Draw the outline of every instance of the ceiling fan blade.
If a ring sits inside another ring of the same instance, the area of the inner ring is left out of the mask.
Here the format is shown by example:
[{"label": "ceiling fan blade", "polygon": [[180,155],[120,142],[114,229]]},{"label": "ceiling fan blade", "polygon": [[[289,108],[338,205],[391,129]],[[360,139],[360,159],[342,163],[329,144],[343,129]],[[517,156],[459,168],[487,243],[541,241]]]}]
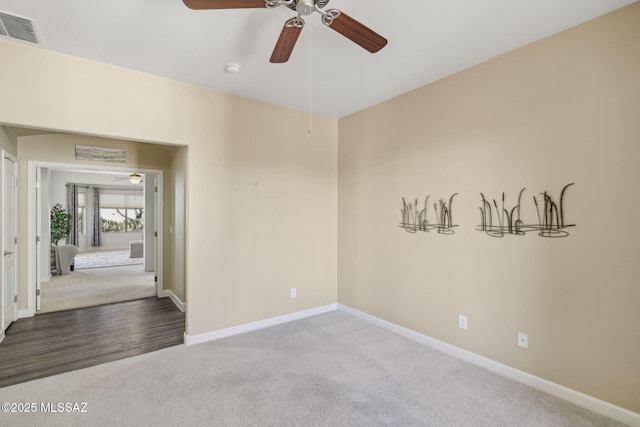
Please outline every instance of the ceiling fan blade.
[{"label": "ceiling fan blade", "polygon": [[283,63],[287,62],[294,48],[298,38],[305,24],[304,19],[295,17],[286,22],[279,37],[270,59],[270,63]]},{"label": "ceiling fan blade", "polygon": [[332,18],[323,17],[323,22],[328,26],[373,54],[382,49],[387,43],[386,39],[358,21],[352,18],[343,12],[334,9],[326,11]]},{"label": "ceiling fan blade", "polygon": [[197,10],[216,9],[227,9],[250,8],[265,8],[265,0],[183,0],[184,4],[191,9]]}]

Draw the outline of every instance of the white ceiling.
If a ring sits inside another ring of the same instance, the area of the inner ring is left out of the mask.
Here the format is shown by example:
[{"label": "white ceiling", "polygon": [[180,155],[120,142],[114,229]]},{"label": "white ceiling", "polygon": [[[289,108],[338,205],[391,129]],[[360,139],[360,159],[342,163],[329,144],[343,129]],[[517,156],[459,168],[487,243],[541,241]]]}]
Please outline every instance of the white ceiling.
[{"label": "white ceiling", "polygon": [[[378,53],[371,54],[322,24],[318,13],[305,18],[307,23],[288,64],[270,64],[269,57],[284,23],[296,14],[288,8],[195,11],[187,8],[181,0],[112,0],[100,2],[81,0],[0,0],[0,11],[18,15],[35,20],[42,42],[43,48],[194,84],[295,109],[339,118],[426,84],[629,4],[637,0],[438,0],[394,1],[372,0],[332,0],[327,8],[339,9],[368,26],[388,39],[388,45]],[[242,67],[240,74],[226,74],[223,69],[227,63],[239,63]]]}]

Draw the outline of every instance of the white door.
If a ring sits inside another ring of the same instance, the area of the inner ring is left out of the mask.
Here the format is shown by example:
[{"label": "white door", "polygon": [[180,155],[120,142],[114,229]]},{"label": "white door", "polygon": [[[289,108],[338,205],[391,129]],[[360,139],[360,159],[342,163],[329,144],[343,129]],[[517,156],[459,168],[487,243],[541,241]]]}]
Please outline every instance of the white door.
[{"label": "white door", "polygon": [[17,229],[16,223],[17,219],[16,209],[17,205],[16,200],[16,159],[9,155],[3,151],[2,183],[2,228],[3,234],[1,246],[3,256],[2,259],[2,282],[3,304],[2,302],[3,314],[2,331],[4,331],[13,321],[17,319],[17,288],[16,265]]}]

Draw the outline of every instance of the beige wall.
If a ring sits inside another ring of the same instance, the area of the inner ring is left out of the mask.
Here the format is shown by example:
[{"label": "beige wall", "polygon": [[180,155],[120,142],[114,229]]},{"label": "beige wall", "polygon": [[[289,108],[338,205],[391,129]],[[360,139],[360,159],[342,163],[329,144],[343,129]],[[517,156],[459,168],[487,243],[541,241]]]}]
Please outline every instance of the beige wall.
[{"label": "beige wall", "polygon": [[[198,333],[337,302],[337,120],[315,117],[312,135],[307,134],[307,115],[238,98],[228,97],[219,113],[219,126],[212,130],[205,143],[193,144],[188,147],[187,295],[188,307],[187,318],[189,332]],[[295,286],[298,291],[297,299],[290,299],[290,290]],[[195,316],[196,313],[208,314],[210,320],[205,322],[204,316]]]},{"label": "beige wall", "polygon": [[182,148],[177,152],[172,161],[170,178],[173,191],[172,203],[170,203],[171,215],[170,232],[168,236],[170,240],[172,259],[172,276],[171,280],[173,293],[182,301],[186,301],[185,284],[185,249],[186,251],[185,241],[186,223],[185,225],[186,205],[186,184],[185,180],[186,176],[186,148]]},{"label": "beige wall", "polygon": [[17,140],[15,136],[3,126],[0,126],[0,149],[4,150],[11,154],[11,155],[16,156],[17,152]]},{"label": "beige wall", "polygon": [[[313,117],[314,131],[310,136],[307,132],[308,114],[268,105],[145,74],[58,54],[34,47],[0,40],[0,53],[4,63],[0,70],[0,91],[3,95],[0,111],[0,124],[38,128],[136,141],[163,143],[187,146],[186,268],[187,334],[198,334],[336,302],[337,296],[337,119]],[[291,300],[289,294],[290,287],[298,287],[298,299]]]},{"label": "beige wall", "polygon": [[[167,178],[171,181],[171,167],[177,148],[166,146],[156,146],[152,144],[68,134],[45,134],[18,137],[18,171],[19,175],[18,204],[19,212],[27,212],[27,185],[28,163],[32,161],[66,164],[85,164],[93,166],[102,166],[106,168],[121,167],[137,169],[147,169],[162,170]],[[126,150],[126,163],[118,163],[75,160],[75,144],[101,147],[120,148]],[[18,277],[19,299],[19,308],[24,310],[27,306],[27,245],[19,245],[19,261],[18,268],[20,273]],[[164,289],[172,289],[177,285],[172,281],[173,253],[173,246],[170,239],[164,242]],[[164,235],[169,236],[169,225],[173,217],[173,210],[175,195],[172,186],[165,186],[164,197],[165,201],[164,208],[165,224],[164,222]],[[25,241],[27,234],[27,215],[19,215],[18,227],[19,241]],[[25,236],[23,240],[19,238]]]},{"label": "beige wall", "polygon": [[[633,411],[640,413],[640,341],[637,329],[640,322],[640,262],[640,229],[635,225],[640,206],[640,169],[637,162],[640,157],[640,3],[521,49],[339,121],[339,302]],[[547,190],[558,200],[562,186],[575,181],[576,185],[567,190],[565,206],[568,221],[577,224],[566,239],[547,239],[536,236],[493,238],[474,229],[480,222],[480,192],[499,201],[504,190],[508,206],[514,206],[518,191],[525,186],[526,222],[537,222],[531,196]],[[446,236],[435,232],[412,234],[399,229],[401,198],[447,198],[457,192],[453,214],[457,234]],[[529,334],[528,351],[515,345],[518,330]],[[468,315],[469,331],[458,329],[458,314]]]}]

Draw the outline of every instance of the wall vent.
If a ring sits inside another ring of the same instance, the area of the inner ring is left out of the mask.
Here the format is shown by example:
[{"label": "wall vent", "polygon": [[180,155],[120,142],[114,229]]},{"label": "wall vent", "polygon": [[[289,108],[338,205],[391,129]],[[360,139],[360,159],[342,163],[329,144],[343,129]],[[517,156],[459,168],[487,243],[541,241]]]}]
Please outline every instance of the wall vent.
[{"label": "wall vent", "polygon": [[0,12],[0,35],[6,36],[36,44],[40,44],[40,40],[35,22],[29,19],[14,15],[9,14],[5,12]]}]

